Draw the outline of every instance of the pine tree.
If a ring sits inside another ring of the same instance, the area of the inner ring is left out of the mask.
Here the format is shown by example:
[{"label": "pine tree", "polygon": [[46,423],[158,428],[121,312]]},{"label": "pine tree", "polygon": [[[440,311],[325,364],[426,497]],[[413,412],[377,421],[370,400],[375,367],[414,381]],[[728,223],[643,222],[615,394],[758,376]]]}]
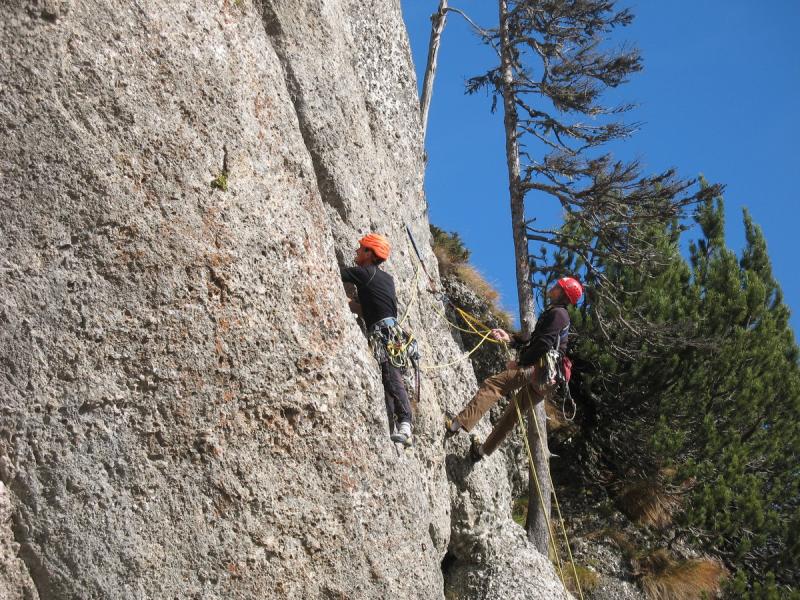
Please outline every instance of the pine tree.
[{"label": "pine tree", "polygon": [[[729,584],[731,597],[756,598],[789,597],[800,589],[800,559],[798,526],[800,522],[800,373],[797,346],[779,286],[773,275],[763,234],[746,211],[743,218],[747,244],[740,258],[725,245],[724,202],[719,197],[704,199],[694,216],[702,236],[690,246],[689,264],[679,255],[680,227],[675,223],[660,229],[654,225],[649,233],[660,254],[659,260],[638,269],[612,262],[598,263],[599,277],[608,278],[619,292],[616,298],[593,296],[575,320],[580,337],[573,350],[578,362],[575,390],[585,409],[595,413],[586,437],[602,468],[620,482],[634,474],[688,489],[678,523],[695,534],[699,550],[716,552],[736,574]],[[654,325],[664,325],[660,335],[652,336],[621,328],[604,332],[601,318],[617,311],[621,317],[637,314]],[[580,261],[564,253],[555,262],[580,267]],[[568,235],[580,235],[574,228]]]},{"label": "pine tree", "polygon": [[[625,82],[629,75],[642,69],[638,51],[630,47],[609,47],[606,42],[613,31],[631,24],[632,13],[607,0],[498,0],[499,14],[497,31],[483,31],[482,36],[498,53],[499,65],[469,81],[468,91],[491,90],[494,102],[502,101],[509,182],[509,191],[521,329],[531,333],[536,321],[529,258],[529,241],[539,241],[562,250],[569,249],[585,257],[591,256],[592,239],[602,240],[605,251],[632,265],[653,253],[646,243],[634,245],[642,254],[632,257],[630,237],[647,240],[637,235],[649,221],[670,219],[697,199],[686,191],[693,182],[679,181],[671,170],[654,177],[640,178],[638,163],[617,161],[601,149],[606,143],[629,136],[637,128],[618,119],[631,105],[604,106],[603,93]],[[568,219],[589,232],[587,245],[570,247],[567,240],[556,232],[536,228],[525,217],[533,212],[528,193],[535,192],[537,201],[558,201]],[[531,486],[528,536],[541,552],[547,551],[549,500],[540,509],[536,490]],[[528,433],[534,453],[534,466],[539,473],[549,469],[546,432],[531,426]],[[544,406],[538,404],[533,411],[538,423],[545,423]],[[542,488],[542,495],[549,499],[551,490]]]},{"label": "pine tree", "polygon": [[690,439],[689,447],[699,458],[691,470],[700,483],[692,507],[686,514],[687,522],[714,532],[718,550],[729,560],[748,569],[752,581],[763,580],[770,571],[781,585],[799,586],[800,554],[790,552],[789,528],[798,515],[798,460],[800,456],[800,369],[798,365],[798,350],[779,286],[773,277],[763,234],[745,210],[744,221],[747,245],[739,261],[724,244],[724,207],[721,199],[707,201],[697,216],[705,238],[692,247],[692,266],[700,289],[703,331],[717,342],[713,352],[693,355],[695,366],[705,377],[705,389],[698,388],[699,407],[713,419],[714,436],[708,427]]}]

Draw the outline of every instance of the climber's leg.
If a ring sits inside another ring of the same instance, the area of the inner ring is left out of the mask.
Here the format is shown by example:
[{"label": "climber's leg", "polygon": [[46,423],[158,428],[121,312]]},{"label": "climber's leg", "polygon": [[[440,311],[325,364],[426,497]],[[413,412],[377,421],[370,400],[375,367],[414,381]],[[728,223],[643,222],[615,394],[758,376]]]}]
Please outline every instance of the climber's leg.
[{"label": "climber's leg", "polygon": [[[392,439],[399,442],[405,443],[410,441],[412,416],[411,408],[402,375],[402,371],[393,365],[388,360],[381,364],[381,372],[387,407],[390,412],[390,420],[395,418],[397,427]],[[392,424],[390,421],[390,430]]]},{"label": "climber's leg", "polygon": [[502,397],[509,394],[514,390],[526,384],[530,371],[526,368],[515,368],[503,371],[486,379],[468,404],[455,419],[465,431],[470,431],[484,414]]},{"label": "climber's leg", "polygon": [[528,400],[528,393],[535,406],[545,398],[537,392],[530,386],[525,386],[513,397],[505,411],[481,446],[482,455],[487,456],[491,455],[506,436],[514,427],[518,420],[517,403],[523,416],[530,410],[530,404]]}]

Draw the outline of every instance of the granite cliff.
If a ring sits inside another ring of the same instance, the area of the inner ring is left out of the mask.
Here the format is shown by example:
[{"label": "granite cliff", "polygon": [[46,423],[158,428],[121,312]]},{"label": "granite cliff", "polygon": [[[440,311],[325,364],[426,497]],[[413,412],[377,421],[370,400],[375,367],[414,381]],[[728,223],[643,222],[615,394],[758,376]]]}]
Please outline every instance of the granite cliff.
[{"label": "granite cliff", "polygon": [[[398,1],[7,0],[0,11],[0,169],[3,185],[0,224],[0,598],[567,598],[549,562],[530,547],[511,518],[511,490],[502,453],[473,467],[464,459],[466,439],[442,445],[441,420],[467,400],[477,384],[468,360],[435,370],[463,354],[440,314],[441,304],[426,291],[403,227],[408,222],[435,277],[423,187],[423,153],[413,69]],[[396,278],[401,303],[421,344],[426,370],[416,414],[416,446],[401,455],[389,441],[378,370],[346,301],[337,265],[349,262],[358,237],[370,229],[389,235],[395,250],[386,268]]]}]

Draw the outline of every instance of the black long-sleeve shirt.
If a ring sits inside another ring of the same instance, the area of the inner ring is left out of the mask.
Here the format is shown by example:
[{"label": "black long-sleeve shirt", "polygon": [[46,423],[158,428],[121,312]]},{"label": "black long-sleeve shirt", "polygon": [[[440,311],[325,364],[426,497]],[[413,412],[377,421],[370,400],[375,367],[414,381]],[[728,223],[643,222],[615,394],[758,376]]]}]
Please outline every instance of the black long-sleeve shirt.
[{"label": "black long-sleeve shirt", "polygon": [[559,351],[563,354],[566,350],[568,342],[567,334],[570,323],[569,313],[563,305],[551,305],[539,318],[533,332],[529,337],[522,334],[515,334],[513,338],[513,346],[520,350],[518,365],[524,367],[534,365],[547,351],[553,348],[558,344]]},{"label": "black long-sleeve shirt", "polygon": [[389,317],[397,317],[397,301],[394,281],[390,275],[373,265],[342,268],[341,272],[342,282],[356,284],[359,301],[367,328],[370,329],[376,322]]}]

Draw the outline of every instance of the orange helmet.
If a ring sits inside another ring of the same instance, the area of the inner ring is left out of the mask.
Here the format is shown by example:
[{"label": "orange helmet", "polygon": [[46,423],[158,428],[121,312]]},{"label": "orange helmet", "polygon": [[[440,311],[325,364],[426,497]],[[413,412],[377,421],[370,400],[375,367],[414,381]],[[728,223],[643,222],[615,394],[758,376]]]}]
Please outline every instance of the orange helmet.
[{"label": "orange helmet", "polygon": [[387,238],[377,233],[369,233],[359,241],[360,245],[373,251],[378,258],[384,260],[388,259],[390,252],[390,244]]},{"label": "orange helmet", "polygon": [[583,294],[583,287],[577,280],[571,277],[565,277],[558,280],[558,284],[565,293],[569,300],[573,305],[577,304]]}]

